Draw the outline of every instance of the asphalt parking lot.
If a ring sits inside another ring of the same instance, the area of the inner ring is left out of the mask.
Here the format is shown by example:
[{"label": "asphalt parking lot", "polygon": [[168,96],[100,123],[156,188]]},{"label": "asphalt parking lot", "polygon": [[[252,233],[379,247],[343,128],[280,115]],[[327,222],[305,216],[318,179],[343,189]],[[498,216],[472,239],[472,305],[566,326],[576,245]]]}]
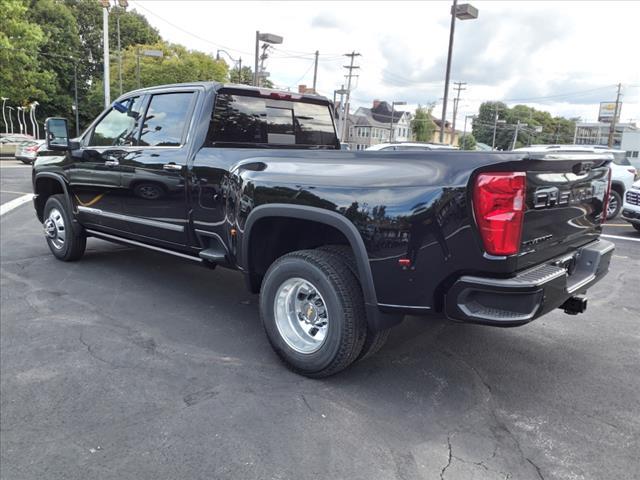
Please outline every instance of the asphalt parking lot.
[{"label": "asphalt parking lot", "polygon": [[[640,235],[619,219],[610,223],[605,234],[616,236],[616,251],[608,277],[590,291],[588,313],[571,317],[559,311],[521,328],[499,329],[411,317],[393,331],[386,347],[377,355],[332,378],[312,381],[291,373],[282,366],[270,348],[258,320],[257,297],[246,293],[240,275],[223,269],[209,270],[175,258],[89,239],[86,256],[78,263],[62,263],[51,256],[29,202],[1,216],[0,433],[0,478],[5,479],[405,479],[635,479],[640,468]],[[30,169],[3,160],[0,165],[2,205],[30,191]]]}]

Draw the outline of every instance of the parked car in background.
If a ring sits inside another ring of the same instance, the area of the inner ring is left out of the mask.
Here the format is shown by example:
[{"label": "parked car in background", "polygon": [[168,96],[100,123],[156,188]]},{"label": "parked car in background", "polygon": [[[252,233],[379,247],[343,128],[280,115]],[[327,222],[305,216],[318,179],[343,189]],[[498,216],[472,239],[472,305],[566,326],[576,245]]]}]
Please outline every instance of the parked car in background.
[{"label": "parked car in background", "polygon": [[626,192],[624,202],[622,209],[622,218],[632,224],[633,227],[638,231],[640,231],[640,180],[635,182],[631,188]]},{"label": "parked car in background", "polygon": [[35,140],[33,141],[23,142],[17,146],[15,153],[15,159],[20,161],[26,164],[32,164],[35,160],[39,151],[43,150],[46,146],[44,140]]},{"label": "parked car in background", "polygon": [[33,137],[28,135],[20,134],[2,134],[0,137],[0,156],[5,157],[14,157],[17,147],[22,143],[29,141],[33,141]]},{"label": "parked car in background", "polygon": [[427,151],[436,150],[458,150],[458,148],[449,145],[432,143],[410,142],[393,142],[389,143],[383,143],[374,145],[367,148],[368,151],[410,151],[408,150],[416,151],[423,150]]},{"label": "parked car in background", "polygon": [[626,156],[626,152],[622,150],[610,149],[606,146],[592,145],[532,145],[532,146],[515,149],[516,152],[545,153],[561,152],[562,153],[609,153],[613,155],[613,162],[610,163],[611,173],[611,190],[607,210],[607,220],[615,218],[620,212],[626,192],[632,186],[637,174],[636,168],[630,163]]}]

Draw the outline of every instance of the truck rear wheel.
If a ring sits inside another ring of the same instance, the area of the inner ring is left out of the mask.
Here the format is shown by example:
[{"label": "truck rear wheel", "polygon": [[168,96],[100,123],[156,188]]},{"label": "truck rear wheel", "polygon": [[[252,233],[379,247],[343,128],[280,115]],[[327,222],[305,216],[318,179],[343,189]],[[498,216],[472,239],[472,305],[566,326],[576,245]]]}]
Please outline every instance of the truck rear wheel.
[{"label": "truck rear wheel", "polygon": [[57,258],[63,261],[74,261],[79,259],[83,256],[86,246],[86,236],[82,233],[77,233],[73,227],[71,216],[66,206],[66,200],[63,194],[57,194],[49,197],[46,202],[43,217],[44,219],[43,224],[46,241],[53,255]]},{"label": "truck rear wheel", "polygon": [[312,378],[321,378],[337,373],[351,364],[360,354],[365,340],[366,324],[363,295],[357,279],[348,267],[333,254],[316,250],[302,250],[282,256],[271,265],[264,278],[260,298],[260,314],[265,331],[274,350],[293,371]]},{"label": "truck rear wheel", "polygon": [[[378,331],[373,331],[367,324],[367,330],[364,344],[361,352],[356,360],[357,361],[363,360],[372,356],[380,350],[384,345],[389,337],[390,329]],[[318,248],[318,250],[329,252],[341,258],[350,269],[355,276],[358,277],[358,272],[356,263],[351,248],[344,245],[326,245]]]}]

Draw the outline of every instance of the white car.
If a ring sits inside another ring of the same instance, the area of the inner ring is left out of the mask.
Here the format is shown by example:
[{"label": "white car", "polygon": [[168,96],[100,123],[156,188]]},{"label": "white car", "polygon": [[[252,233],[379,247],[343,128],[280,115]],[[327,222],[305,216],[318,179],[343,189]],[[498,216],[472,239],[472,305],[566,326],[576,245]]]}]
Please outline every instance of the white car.
[{"label": "white car", "polygon": [[609,200],[607,211],[607,221],[617,216],[622,208],[623,201],[626,191],[632,187],[637,172],[626,157],[626,151],[611,149],[605,146],[593,145],[532,145],[532,146],[515,149],[514,152],[526,152],[537,153],[544,152],[605,153],[611,153],[614,159],[610,166],[611,168],[611,194]]},{"label": "white car", "polygon": [[448,145],[432,143],[406,142],[395,142],[391,143],[382,143],[371,146],[366,149],[368,151],[397,151],[420,150],[457,150],[459,148]]},{"label": "white car", "polygon": [[626,192],[622,212],[622,218],[632,224],[633,227],[638,231],[640,231],[640,180],[633,184],[633,186]]}]

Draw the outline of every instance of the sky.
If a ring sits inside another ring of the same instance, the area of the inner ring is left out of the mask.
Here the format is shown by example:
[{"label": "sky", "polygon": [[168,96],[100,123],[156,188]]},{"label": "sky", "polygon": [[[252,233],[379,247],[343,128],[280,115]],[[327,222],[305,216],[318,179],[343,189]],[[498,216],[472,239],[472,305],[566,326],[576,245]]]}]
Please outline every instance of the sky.
[{"label": "sky", "polygon": [[[253,66],[256,30],[284,36],[284,43],[274,46],[265,65],[276,87],[297,89],[297,84],[313,84],[313,52],[320,51],[317,85],[318,92],[331,98],[345,81],[347,52],[361,53],[354,64],[360,67],[352,95],[352,106],[371,106],[373,99],[408,103],[400,109],[413,110],[418,105],[435,104],[434,115],[439,118],[441,114],[450,23],[450,1],[432,1],[250,2],[238,1],[230,2],[129,0],[130,6],[144,15],[166,40],[215,55],[217,49],[224,49],[236,60],[241,57],[243,64]],[[451,81],[467,82],[466,90],[462,91],[456,127],[460,128],[466,115],[476,114],[481,101],[500,100],[510,105],[525,104],[566,117],[581,117],[583,121],[596,121],[600,101],[615,101],[617,84],[623,83],[621,121],[640,122],[640,2],[588,1],[475,1],[471,2],[480,12],[476,20],[456,21],[451,74]],[[446,119],[451,120],[451,102]]]}]

